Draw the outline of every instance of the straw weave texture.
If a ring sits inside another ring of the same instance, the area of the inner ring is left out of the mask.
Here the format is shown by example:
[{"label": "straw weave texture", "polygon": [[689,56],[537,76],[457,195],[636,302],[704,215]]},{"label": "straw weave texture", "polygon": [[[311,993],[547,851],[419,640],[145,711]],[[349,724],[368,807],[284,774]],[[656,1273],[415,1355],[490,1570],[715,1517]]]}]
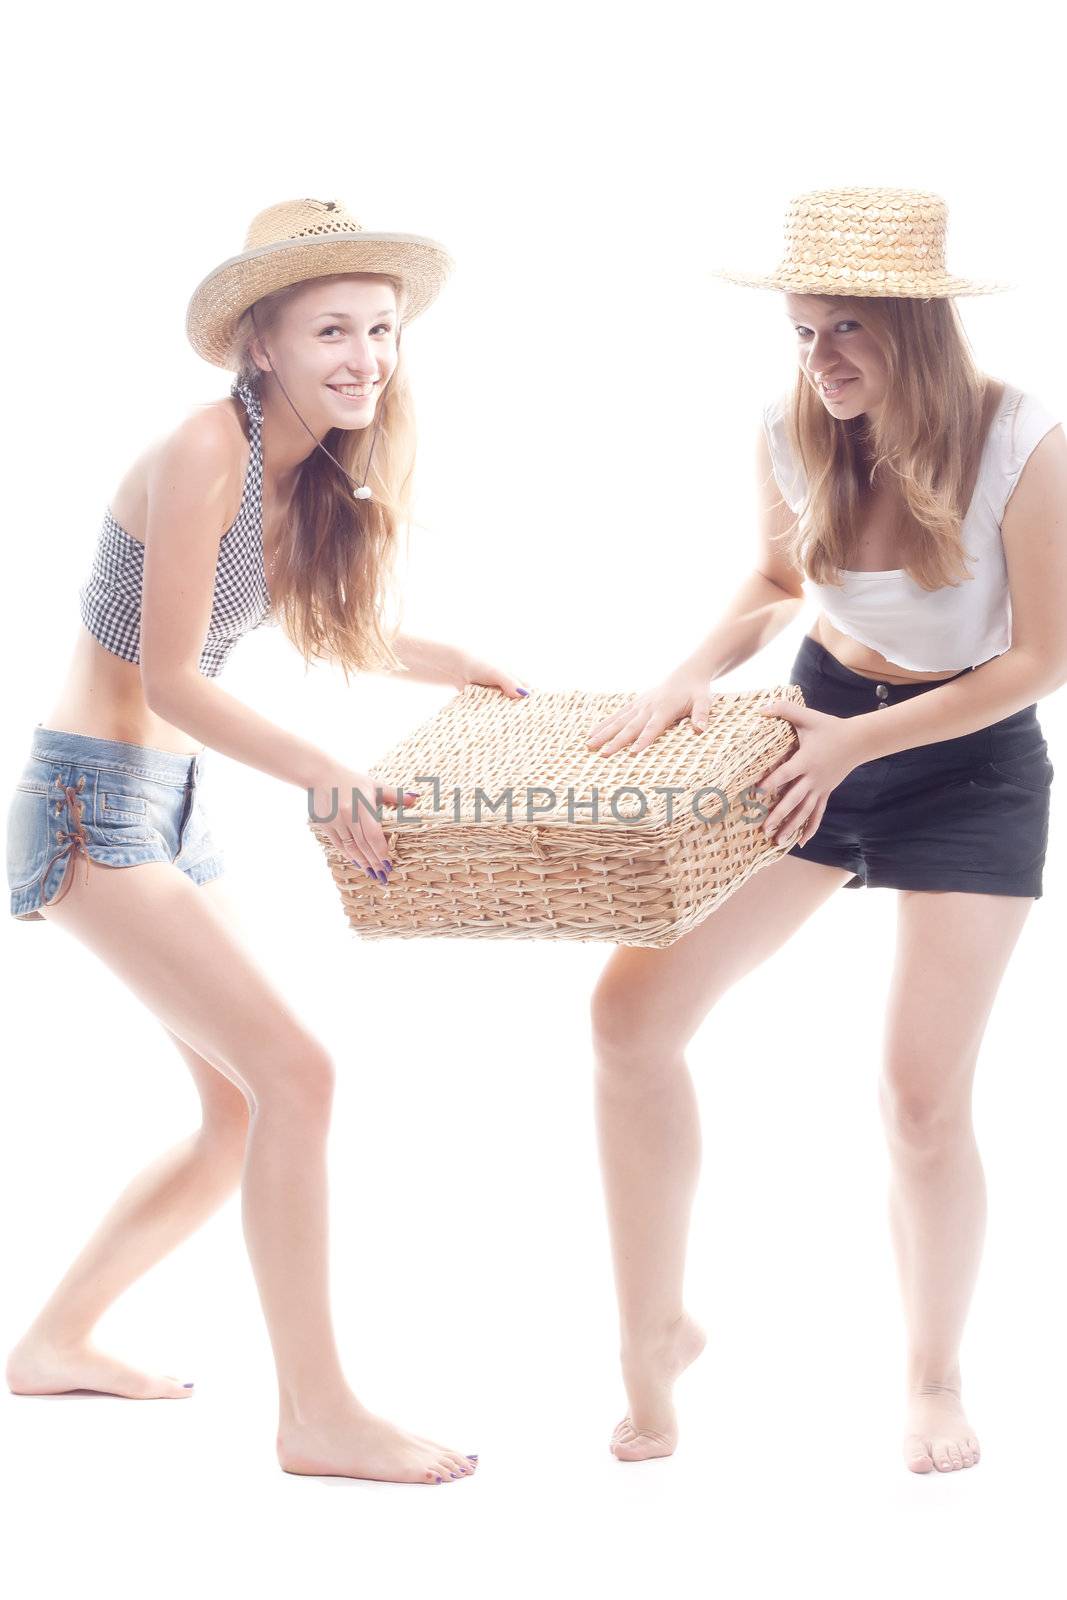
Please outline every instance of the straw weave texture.
[{"label": "straw weave texture", "polygon": [[386,887],[371,879],[330,841],[321,822],[309,815],[308,824],[324,849],[350,928],[365,938],[431,937],[600,941],[665,948],[712,913],[754,872],[788,853],[789,845],[769,840],[761,828],[772,799],[765,789],[743,796],[759,774],[798,745],[792,725],[784,719],[756,716],[753,709],[777,698],[804,705],[800,686],[789,684],[765,690],[714,695],[706,729],[698,733],[686,717],[637,754],[625,747],[606,757],[586,746],[590,729],[633,699],[632,693],[539,692],[514,702],[492,688],[469,685],[373,765],[375,782],[420,792],[412,806],[380,808],[388,858],[395,864]]},{"label": "straw weave texture", "polygon": [[408,233],[368,232],[340,201],[302,199],[277,203],[256,214],[249,226],[243,251],[214,268],[194,290],[187,309],[186,330],[193,347],[205,359],[224,368],[229,363],[236,324],[242,311],[267,293],[310,278],[341,273],[380,273],[399,277],[404,287],[398,312],[407,325],[433,302],[453,267],[452,257],[437,241]]},{"label": "straw weave texture", "polygon": [[790,200],[785,223],[785,251],[775,273],[759,275],[716,269],[711,275],[735,283],[804,293],[913,298],[923,298],[992,293],[1011,285],[954,276],[945,269],[945,252],[948,212],[944,200],[936,194],[895,188],[859,187],[811,191]]}]

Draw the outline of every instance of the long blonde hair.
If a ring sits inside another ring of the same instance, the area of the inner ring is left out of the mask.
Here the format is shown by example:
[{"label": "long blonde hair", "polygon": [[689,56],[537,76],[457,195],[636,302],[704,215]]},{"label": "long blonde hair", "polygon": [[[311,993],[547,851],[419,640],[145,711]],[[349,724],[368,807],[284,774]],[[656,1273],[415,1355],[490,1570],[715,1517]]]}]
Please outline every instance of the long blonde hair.
[{"label": "long blonde hair", "polygon": [[877,421],[865,415],[839,421],[831,416],[800,369],[785,419],[790,446],[806,478],[809,495],[783,541],[794,564],[816,583],[838,584],[838,569],[848,566],[855,533],[876,486],[890,481],[898,532],[906,549],[904,567],[922,588],[932,590],[970,579],[961,534],[981,454],[994,381],[978,371],[953,300],[819,296],[861,321],[878,344],[887,366],[886,398]]},{"label": "long blonde hair", "polygon": [[[280,625],[309,665],[313,659],[339,663],[347,683],[350,670],[406,670],[390,646],[398,628],[385,620],[395,578],[395,562],[401,527],[409,529],[415,453],[414,409],[400,350],[396,366],[376,403],[378,428],[369,477],[365,474],[374,428],[329,430],[321,442],[357,482],[368,481],[373,498],[354,500],[348,480],[320,449],[313,448],[298,468],[293,496],[279,537],[271,586]],[[228,364],[244,382],[256,386],[263,377],[251,354],[252,339],[271,333],[289,299],[313,280],[306,279],[262,297],[239,318]],[[393,279],[401,321],[403,317],[402,285]]]}]

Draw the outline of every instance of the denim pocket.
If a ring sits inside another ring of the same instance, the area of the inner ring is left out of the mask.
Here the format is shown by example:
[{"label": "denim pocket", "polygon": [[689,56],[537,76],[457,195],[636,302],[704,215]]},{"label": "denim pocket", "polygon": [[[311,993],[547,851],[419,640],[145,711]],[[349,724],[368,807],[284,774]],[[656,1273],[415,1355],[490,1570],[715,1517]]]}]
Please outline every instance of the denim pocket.
[{"label": "denim pocket", "polygon": [[18,783],[8,809],[6,835],[6,868],[9,888],[13,891],[20,890],[36,880],[55,846],[52,842],[49,807],[50,803],[46,787],[30,782]]},{"label": "denim pocket", "polygon": [[114,789],[102,789],[101,794],[101,811],[102,821],[106,824],[108,817],[113,817],[117,820],[130,819],[144,821],[148,807],[147,799],[142,795],[120,792]]}]

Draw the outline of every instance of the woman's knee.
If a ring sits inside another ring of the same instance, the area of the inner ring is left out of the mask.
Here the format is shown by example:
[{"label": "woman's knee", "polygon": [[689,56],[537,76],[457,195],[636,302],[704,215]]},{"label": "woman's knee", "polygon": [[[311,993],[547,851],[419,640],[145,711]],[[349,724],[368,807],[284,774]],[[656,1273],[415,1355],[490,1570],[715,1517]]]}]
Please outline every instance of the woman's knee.
[{"label": "woman's knee", "polygon": [[332,1056],[315,1036],[298,1032],[285,1036],[276,1036],[250,1060],[238,1068],[248,1086],[253,1110],[274,1106],[284,1107],[288,1112],[328,1116],[332,1105],[336,1080],[336,1070]]},{"label": "woman's knee", "polygon": [[933,1062],[920,1063],[913,1060],[905,1063],[887,1062],[878,1081],[879,1105],[885,1130],[891,1144],[913,1150],[935,1149],[971,1130],[970,1094],[968,1085],[949,1082],[943,1075],[939,1075]]},{"label": "woman's knee", "polygon": [[599,1066],[623,1070],[660,1068],[676,1060],[682,1053],[687,1041],[646,990],[639,992],[622,982],[608,981],[596,985],[590,1002],[590,1020],[594,1051]]}]

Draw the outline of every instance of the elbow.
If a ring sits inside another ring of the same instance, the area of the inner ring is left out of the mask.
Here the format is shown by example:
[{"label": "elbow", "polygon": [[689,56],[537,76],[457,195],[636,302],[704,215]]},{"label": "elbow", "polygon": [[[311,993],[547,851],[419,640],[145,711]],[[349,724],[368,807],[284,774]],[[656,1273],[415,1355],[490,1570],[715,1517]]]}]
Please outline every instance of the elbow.
[{"label": "elbow", "polygon": [[1008,653],[1024,661],[1028,677],[1028,690],[1035,701],[1041,700],[1067,683],[1067,659],[1013,644]]},{"label": "elbow", "polygon": [[803,604],[806,598],[802,577],[793,573],[785,574],[780,570],[771,572],[757,565],[754,570],[757,577],[769,583],[780,592],[782,597]]},{"label": "elbow", "polygon": [[155,686],[151,686],[142,678],[142,691],[144,700],[147,707],[151,712],[157,715],[163,715],[160,693]]},{"label": "elbow", "polygon": [[168,721],[175,721],[178,710],[188,699],[188,689],[185,676],[176,677],[172,674],[164,677],[149,677],[142,672],[142,690],[146,704],[152,712]]},{"label": "elbow", "polygon": [[147,707],[154,713],[158,715],[165,715],[163,707],[166,696],[166,683],[147,676],[142,669],[141,678],[142,693]]}]

